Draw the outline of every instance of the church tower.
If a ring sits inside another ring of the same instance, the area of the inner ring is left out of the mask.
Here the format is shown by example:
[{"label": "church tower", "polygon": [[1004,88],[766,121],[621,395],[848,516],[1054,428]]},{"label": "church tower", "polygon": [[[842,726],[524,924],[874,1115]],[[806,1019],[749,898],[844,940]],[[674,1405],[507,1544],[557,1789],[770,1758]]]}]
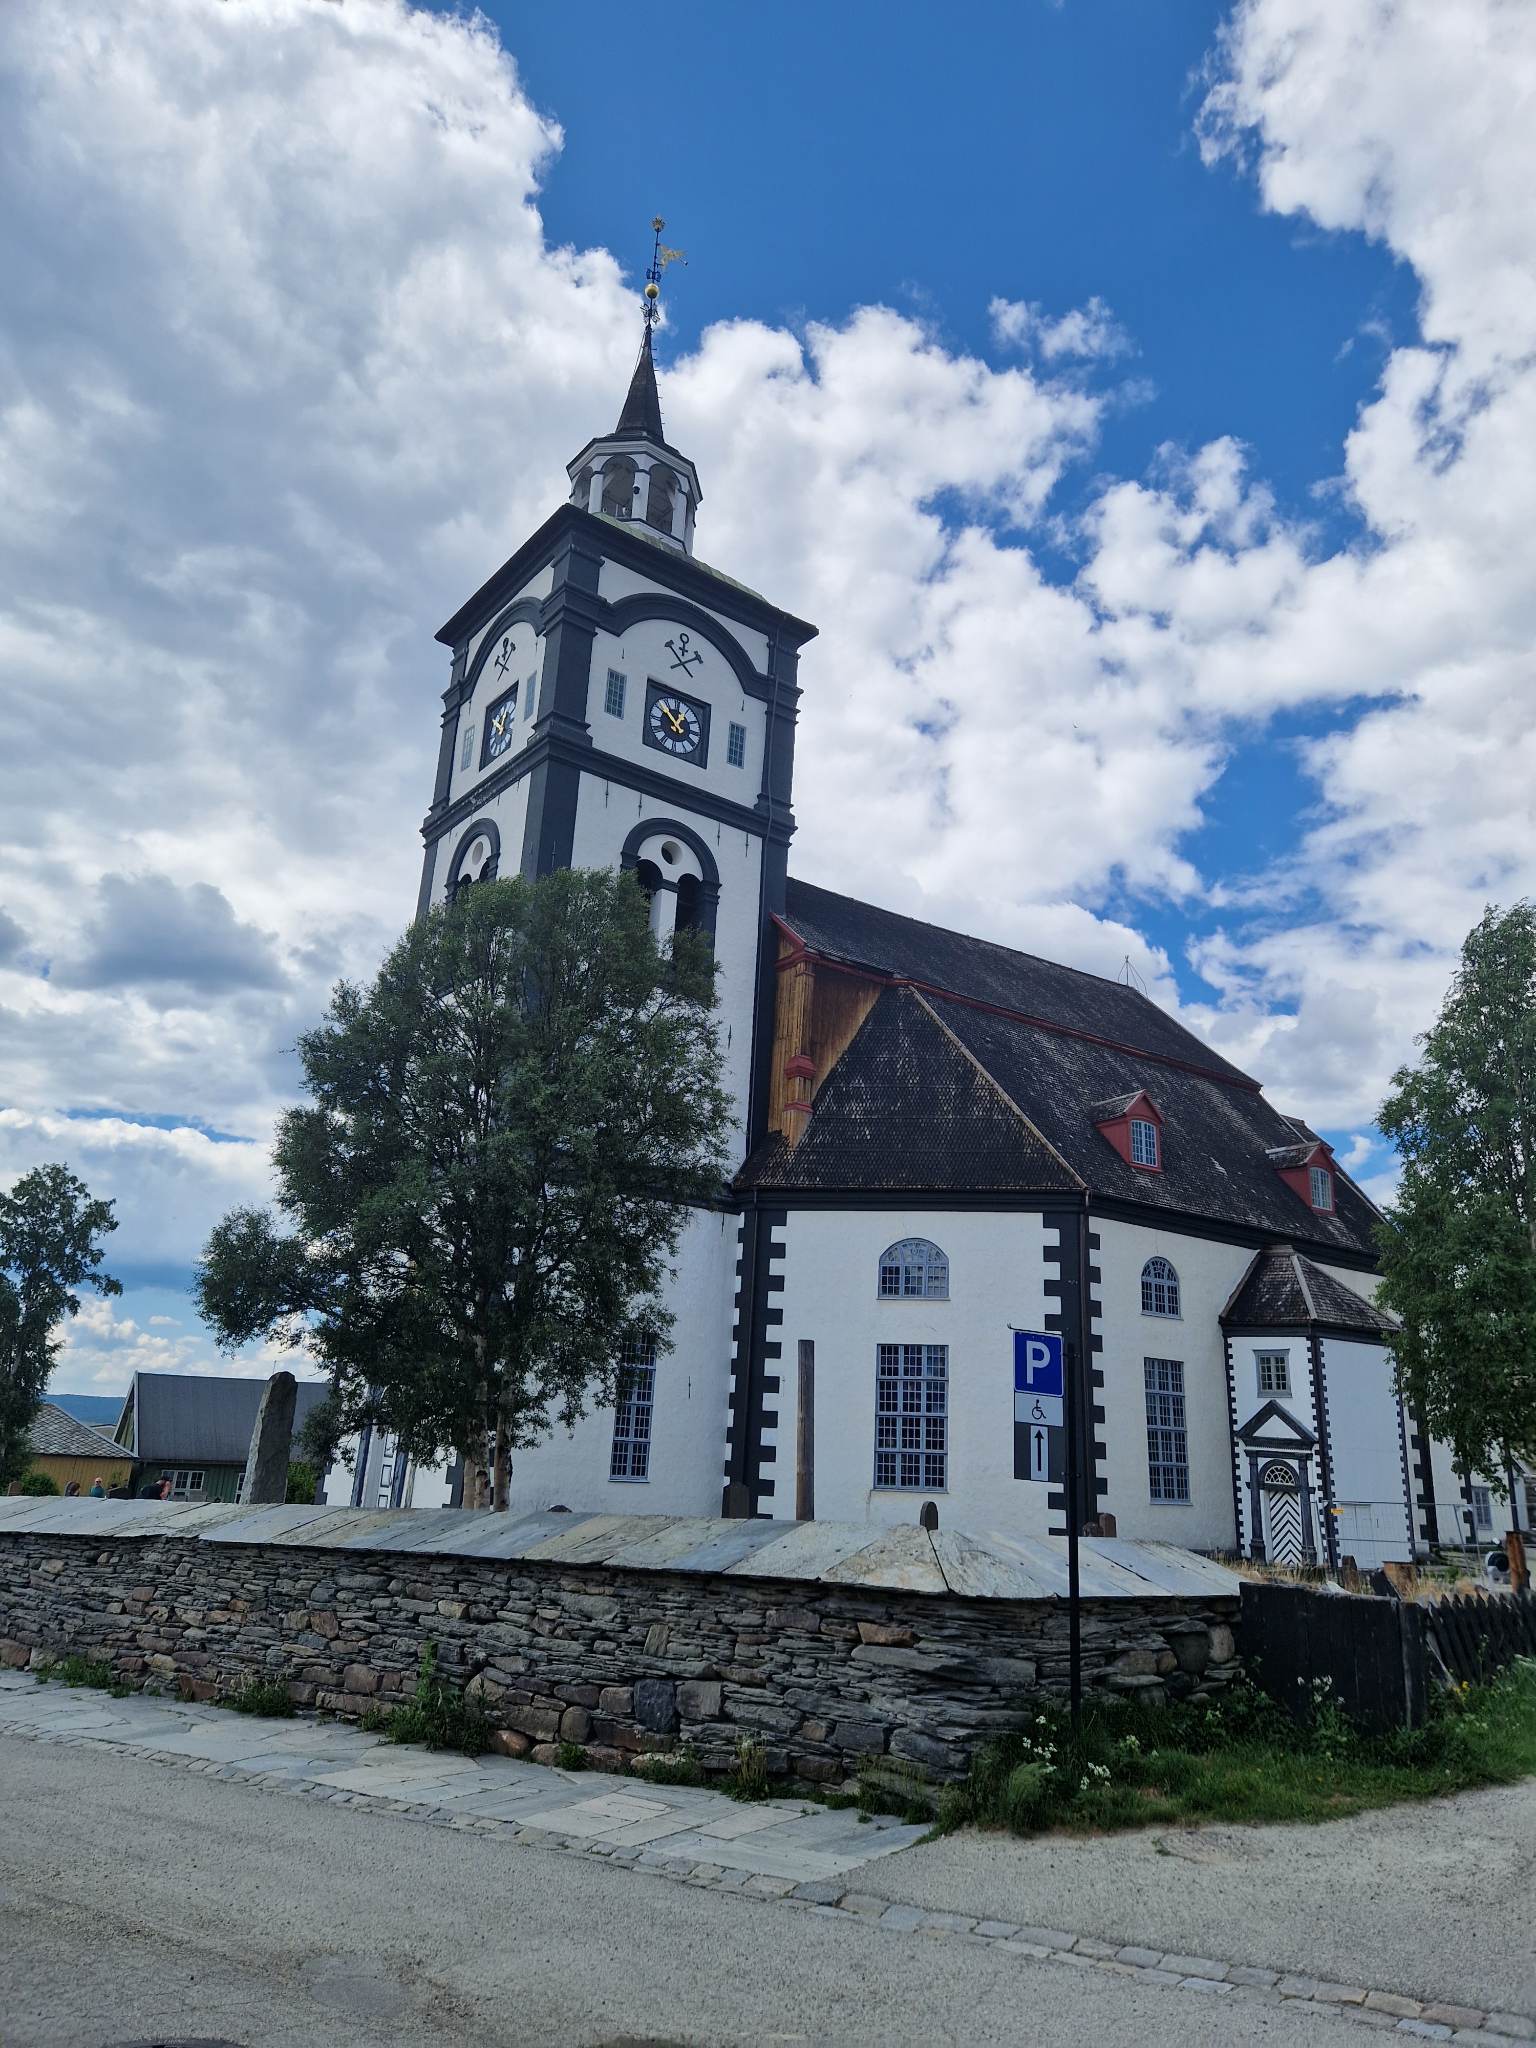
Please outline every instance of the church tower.
[{"label": "church tower", "polygon": [[664,252],[657,222],[640,350],[614,429],[589,441],[569,463],[570,496],[446,623],[436,637],[452,650],[418,908],[441,902],[474,881],[519,870],[532,878],[563,866],[632,868],[649,890],[658,937],[687,924],[710,932],[717,957],[726,1083],[737,1106],[742,1156],[761,1129],[763,1078],[753,1039],[772,1033],[772,950],[763,944],[770,914],[782,908],[789,837],[799,651],[816,630],[698,560],[694,549],[701,490],[693,462],[666,439],[652,348]]}]

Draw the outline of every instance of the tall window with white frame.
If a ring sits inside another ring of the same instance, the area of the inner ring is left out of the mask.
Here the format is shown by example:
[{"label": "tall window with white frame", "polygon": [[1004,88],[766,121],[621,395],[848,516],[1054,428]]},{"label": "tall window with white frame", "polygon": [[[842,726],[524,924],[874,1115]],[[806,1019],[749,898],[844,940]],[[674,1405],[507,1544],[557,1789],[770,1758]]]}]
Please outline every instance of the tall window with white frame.
[{"label": "tall window with white frame", "polygon": [[880,1257],[878,1271],[878,1294],[881,1299],[949,1299],[949,1262],[947,1256],[936,1244],[922,1238],[908,1238],[889,1246]]},{"label": "tall window with white frame", "polygon": [[620,1362],[620,1378],[616,1402],[609,1479],[619,1481],[643,1481],[648,1479],[654,1408],[656,1361],[654,1341],[638,1337],[627,1344]]},{"label": "tall window with white frame", "polygon": [[1131,1160],[1134,1165],[1154,1169],[1160,1166],[1158,1128],[1151,1120],[1132,1118],[1130,1124]]},{"label": "tall window with white frame", "polygon": [[1171,1262],[1160,1256],[1153,1256],[1145,1262],[1141,1275],[1141,1308],[1144,1315],[1178,1318],[1181,1314],[1179,1277]]},{"label": "tall window with white frame", "polygon": [[1332,1173],[1326,1168],[1314,1165],[1310,1169],[1310,1189],[1312,1206],[1316,1211],[1331,1212],[1334,1206]]},{"label": "tall window with white frame", "polygon": [[1470,1487],[1474,1528],[1478,1534],[1492,1533],[1493,1525],[1492,1496],[1490,1487],[1475,1484]]},{"label": "tall window with white frame", "polygon": [[1150,1499],[1155,1503],[1182,1503],[1190,1501],[1190,1492],[1184,1370],[1182,1361],[1148,1357],[1144,1361]]},{"label": "tall window with white frame", "polygon": [[919,1344],[877,1345],[877,1387],[874,1489],[940,1491],[947,1487],[947,1345]]},{"label": "tall window with white frame", "polygon": [[1291,1391],[1287,1350],[1268,1350],[1255,1353],[1259,1394],[1289,1395]]}]

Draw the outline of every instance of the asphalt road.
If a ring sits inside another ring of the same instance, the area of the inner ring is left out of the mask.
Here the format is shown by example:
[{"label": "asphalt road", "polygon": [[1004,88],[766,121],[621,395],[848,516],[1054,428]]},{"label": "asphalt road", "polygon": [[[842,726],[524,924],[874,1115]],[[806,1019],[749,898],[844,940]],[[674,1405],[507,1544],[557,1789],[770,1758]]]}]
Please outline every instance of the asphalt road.
[{"label": "asphalt road", "polygon": [[269,1793],[121,1756],[0,1737],[0,2043],[5,2048],[80,2047],[193,2038],[264,2048],[422,2044],[760,2044],[1063,2044],[1128,2037],[1144,2048],[1360,2048],[1360,2026],[1313,2007],[1265,2007],[997,1953],[974,1944],[896,1932],[685,1885],[558,1852]]},{"label": "asphalt road", "polygon": [[1536,1780],[1309,1826],[1214,1827],[1077,1839],[1062,1836],[1026,1841],[995,1835],[951,1836],[888,1859],[875,1886],[884,1896],[919,1906],[1061,1927],[1119,1943],[1134,1943],[1380,1987],[1428,2001],[1454,2001],[1495,2011],[1536,2014]]}]

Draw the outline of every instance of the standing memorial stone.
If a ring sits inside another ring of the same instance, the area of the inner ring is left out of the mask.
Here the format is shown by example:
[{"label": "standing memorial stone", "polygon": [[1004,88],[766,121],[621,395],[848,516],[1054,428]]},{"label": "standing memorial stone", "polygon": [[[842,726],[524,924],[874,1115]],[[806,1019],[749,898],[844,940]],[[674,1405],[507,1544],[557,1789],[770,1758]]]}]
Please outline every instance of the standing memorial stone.
[{"label": "standing memorial stone", "polygon": [[264,1391],[249,1448],[240,1498],[245,1505],[285,1502],[296,1406],[296,1383],[293,1373],[281,1371],[271,1376]]}]

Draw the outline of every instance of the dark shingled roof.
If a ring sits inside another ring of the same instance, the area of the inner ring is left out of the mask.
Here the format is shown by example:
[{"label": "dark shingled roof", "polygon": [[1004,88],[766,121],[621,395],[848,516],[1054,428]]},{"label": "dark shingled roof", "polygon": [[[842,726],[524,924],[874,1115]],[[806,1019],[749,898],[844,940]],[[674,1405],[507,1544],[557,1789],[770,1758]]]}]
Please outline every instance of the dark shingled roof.
[{"label": "dark shingled roof", "polygon": [[758,1147],[740,1175],[740,1184],[793,1188],[1078,1190],[1080,1183],[939,1022],[928,1002],[911,990],[893,989],[883,993],[815,1097],[815,1109],[796,1148],[775,1134]]},{"label": "dark shingled roof", "polygon": [[[895,914],[790,878],[783,922],[815,953],[989,1003],[1058,1028],[1092,1036],[1258,1086],[1131,986]],[[1295,1137],[1288,1127],[1271,1143]],[[1116,1094],[1114,1086],[1104,1086],[1095,1096]],[[1134,1086],[1151,1085],[1139,1075]]]},{"label": "dark shingled roof", "polygon": [[[790,881],[784,923],[816,955],[922,985],[931,1014],[992,1080],[1069,1172],[1043,1181],[1005,1170],[965,1126],[938,1113],[909,1080],[900,1099],[875,1089],[863,1052],[864,1123],[882,1132],[878,1146],[817,1145],[817,1128],[832,1103],[840,1069],[860,1047],[862,1032],[819,1087],[807,1129],[794,1151],[775,1138],[758,1148],[742,1178],[758,1187],[879,1188],[1086,1187],[1092,1195],[1360,1252],[1373,1251],[1373,1207],[1340,1173],[1335,1178],[1335,1210],[1315,1213],[1280,1177],[1270,1152],[1296,1144],[1296,1125],[1267,1103],[1257,1086],[1133,988],[873,908],[807,884]],[[1122,1158],[1097,1127],[1105,1112],[1145,1091],[1163,1122],[1162,1172],[1141,1171]],[[895,1147],[902,1179],[892,1180],[886,1156]]]},{"label": "dark shingled roof", "polygon": [[652,349],[651,330],[647,325],[640,351],[615,432],[615,437],[640,436],[665,445]]},{"label": "dark shingled roof", "polygon": [[121,1461],[126,1453],[111,1437],[82,1422],[51,1402],[44,1402],[38,1409],[28,1432],[28,1446],[32,1456],[80,1459],[110,1459]]},{"label": "dark shingled roof", "polygon": [[1264,1249],[1256,1255],[1220,1318],[1226,1327],[1261,1329],[1321,1325],[1355,1330],[1369,1337],[1391,1336],[1399,1327],[1395,1320],[1287,1244]]},{"label": "dark shingled roof", "polygon": [[[134,1379],[134,1455],[142,1462],[195,1466],[245,1464],[266,1380],[235,1379],[201,1375],[138,1372]],[[296,1392],[295,1441],[314,1407],[327,1395],[327,1382],[300,1382]]]}]

